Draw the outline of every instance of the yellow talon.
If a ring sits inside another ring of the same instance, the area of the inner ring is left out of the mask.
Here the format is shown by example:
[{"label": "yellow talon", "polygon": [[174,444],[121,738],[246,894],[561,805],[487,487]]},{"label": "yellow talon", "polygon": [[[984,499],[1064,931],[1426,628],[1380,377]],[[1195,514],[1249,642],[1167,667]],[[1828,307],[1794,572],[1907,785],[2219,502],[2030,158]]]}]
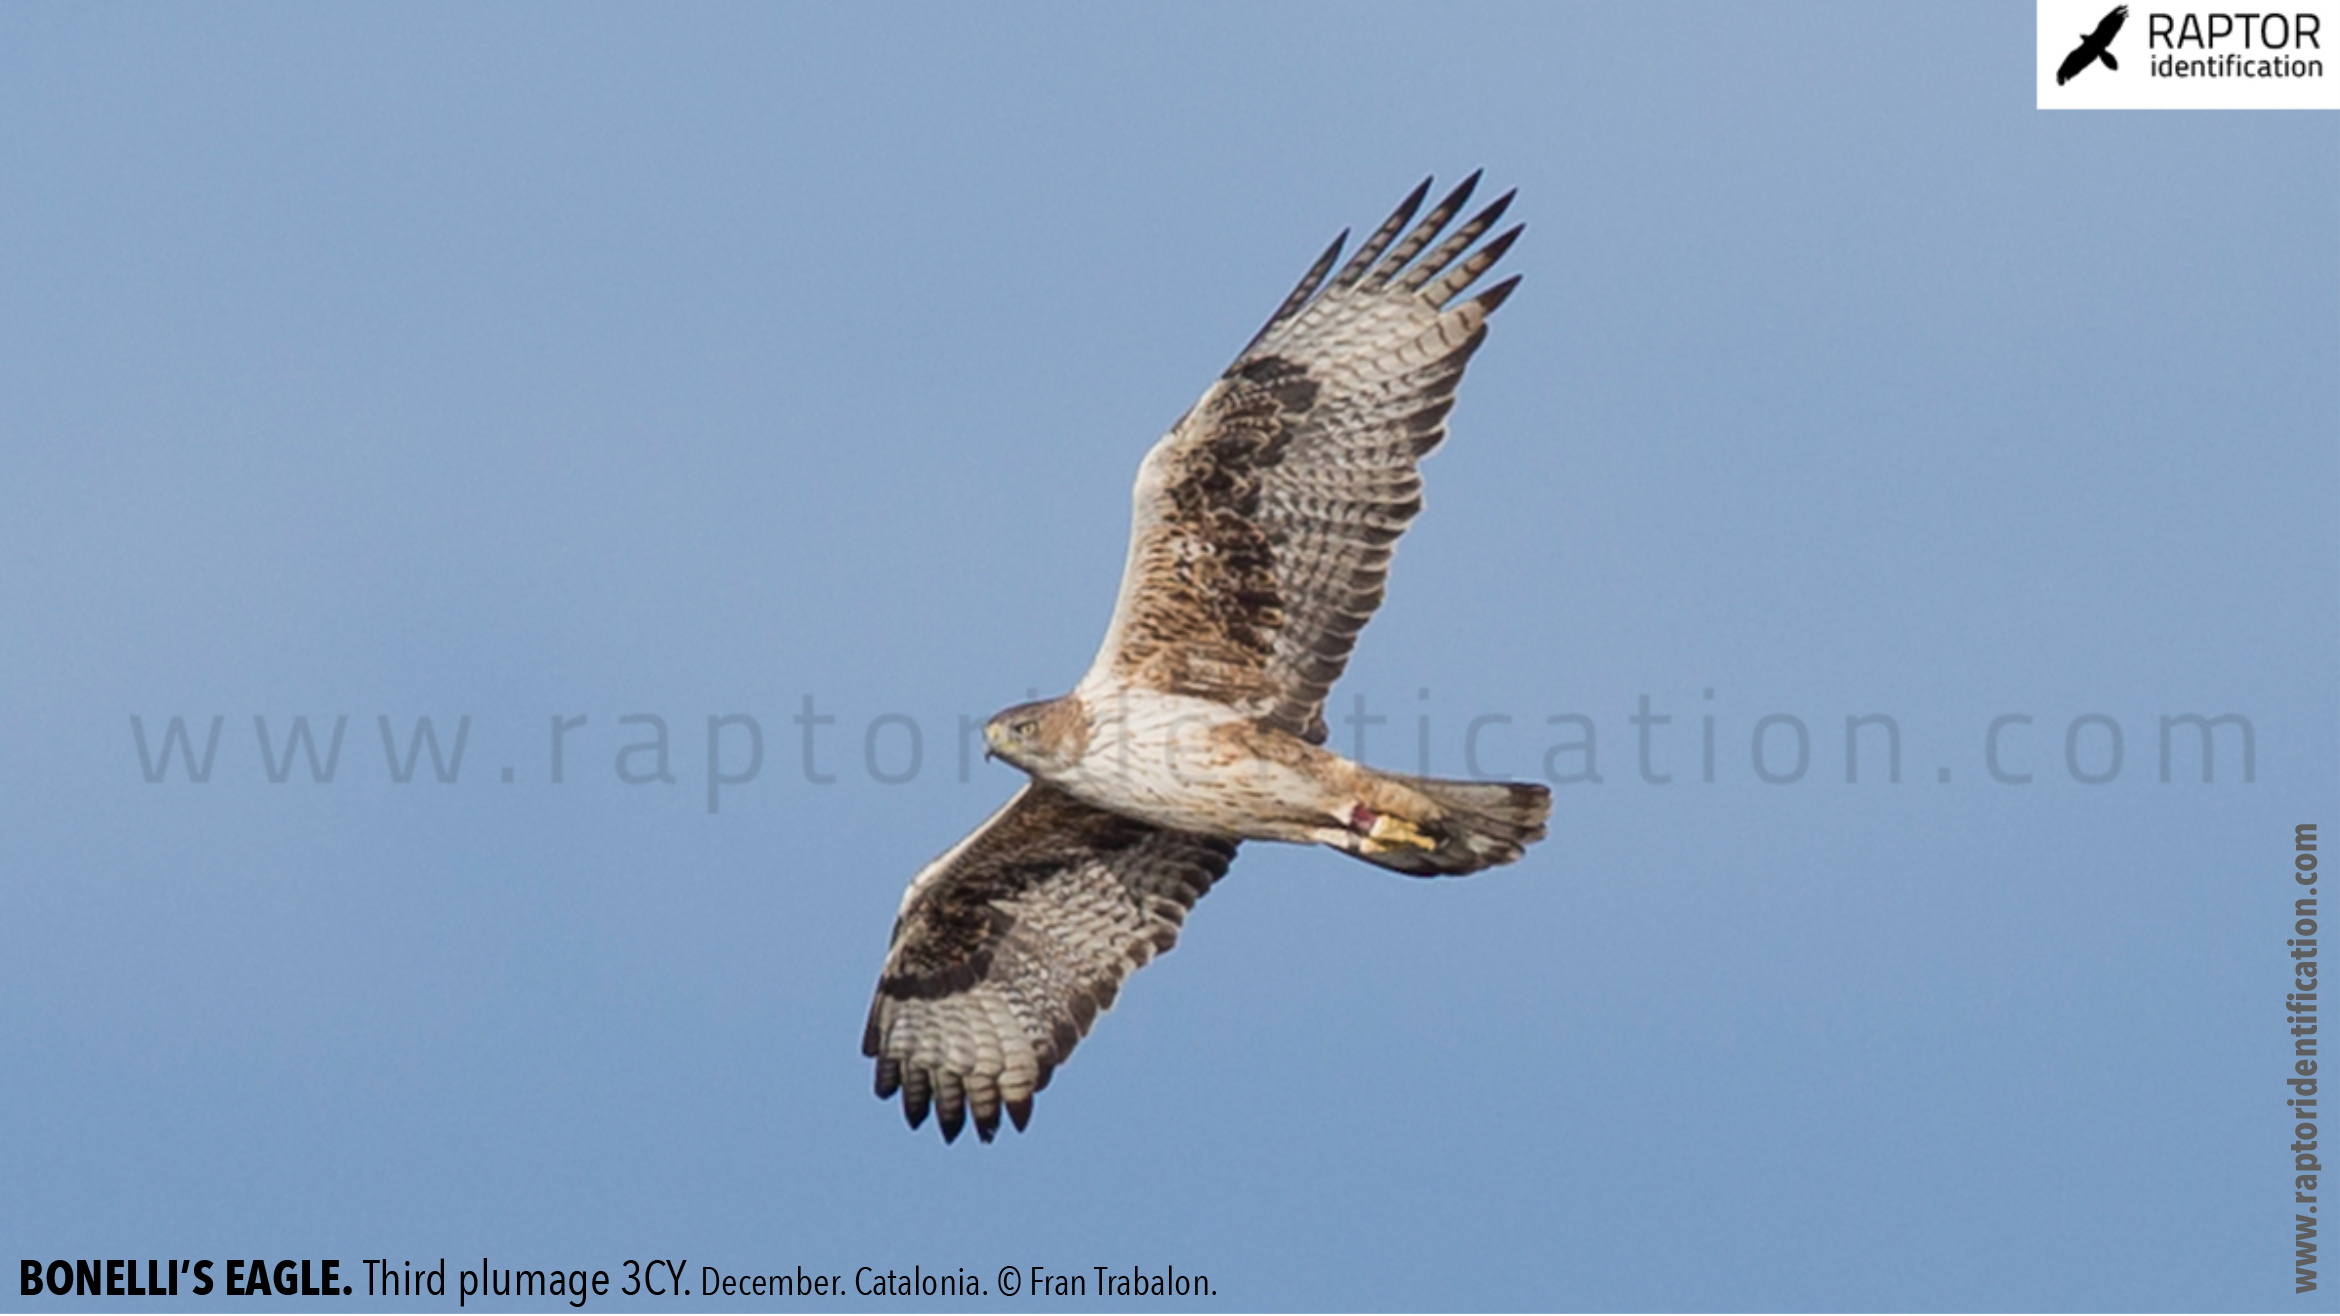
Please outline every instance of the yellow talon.
[{"label": "yellow talon", "polygon": [[1433,850],[1437,848],[1436,842],[1404,819],[1388,814],[1381,814],[1374,819],[1367,837],[1367,847],[1378,852],[1406,848]]}]

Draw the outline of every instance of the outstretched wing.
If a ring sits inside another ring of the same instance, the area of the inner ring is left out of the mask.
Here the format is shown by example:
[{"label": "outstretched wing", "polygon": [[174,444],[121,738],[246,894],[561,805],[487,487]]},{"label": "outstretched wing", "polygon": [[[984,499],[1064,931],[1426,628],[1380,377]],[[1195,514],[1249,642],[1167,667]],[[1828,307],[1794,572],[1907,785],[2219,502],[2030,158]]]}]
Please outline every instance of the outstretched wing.
[{"label": "outstretched wing", "polygon": [[1455,389],[1492,313],[1517,284],[1516,275],[1465,301],[1457,299],[1513,244],[1518,225],[1471,251],[1509,206],[1509,193],[1439,240],[1478,182],[1475,173],[1416,225],[1412,223],[1430,184],[1426,180],[1338,272],[1331,274],[1346,235],[1335,240],[1234,364],[1146,456],[1135,488],[1131,545],[1115,613],[1091,676],[1232,704],[1275,727],[1321,742],[1323,701],[1383,594],[1392,546],[1422,505],[1416,462],[1442,440]]},{"label": "outstretched wing", "polygon": [[1238,843],[1159,828],[1078,802],[1054,788],[1035,781],[955,847],[920,871],[906,892],[866,1026],[862,1051],[876,1060],[875,1089],[881,1099],[900,1093],[905,1116],[917,1128],[933,1108],[946,1141],[956,1139],[971,1109],[979,1137],[992,1140],[1003,1108],[1020,1131],[1029,1119],[1032,1098],[1114,998],[1124,977],[1173,946],[1186,913],[1226,870]]},{"label": "outstretched wing", "polygon": [[2104,17],[2089,38],[2088,43],[2100,51],[2107,48],[2125,22],[2128,12],[2127,5],[2118,5]]}]

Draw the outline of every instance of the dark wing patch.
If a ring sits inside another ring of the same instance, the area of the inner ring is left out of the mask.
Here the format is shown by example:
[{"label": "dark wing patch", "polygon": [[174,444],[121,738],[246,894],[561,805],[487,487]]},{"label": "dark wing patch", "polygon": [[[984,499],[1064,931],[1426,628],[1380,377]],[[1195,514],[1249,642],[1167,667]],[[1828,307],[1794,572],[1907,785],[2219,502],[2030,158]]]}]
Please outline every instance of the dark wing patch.
[{"label": "dark wing patch", "polygon": [[1080,803],[1051,787],[1033,782],[961,844],[916,876],[905,899],[867,1021],[862,1051],[874,1059],[877,1096],[900,1096],[908,1123],[919,1127],[932,1109],[946,1141],[955,1140],[971,1112],[981,1140],[993,1139],[1003,1110],[1020,1131],[1029,1119],[1032,1100],[1102,1011],[1111,1007],[1124,977],[1174,945],[1187,910],[1225,873],[1237,843],[1162,829]]},{"label": "dark wing patch", "polygon": [[1492,313],[1518,283],[1515,276],[1458,305],[1456,300],[1503,255],[1521,231],[1517,225],[1471,251],[1509,207],[1508,193],[1440,240],[1477,185],[1476,173],[1415,224],[1428,183],[1417,189],[1335,274],[1340,241],[1322,255],[1236,362],[1146,458],[1136,490],[1130,557],[1102,661],[1128,683],[1247,707],[1269,725],[1321,742],[1323,701],[1383,594],[1392,546],[1421,506],[1417,460],[1443,440],[1455,389]]}]

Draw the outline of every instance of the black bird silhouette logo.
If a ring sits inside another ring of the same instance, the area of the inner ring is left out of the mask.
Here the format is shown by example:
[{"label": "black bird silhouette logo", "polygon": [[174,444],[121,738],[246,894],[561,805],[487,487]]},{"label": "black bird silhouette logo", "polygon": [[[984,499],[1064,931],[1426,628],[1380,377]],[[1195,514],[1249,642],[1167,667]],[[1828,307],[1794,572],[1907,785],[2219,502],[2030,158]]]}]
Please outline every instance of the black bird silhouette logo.
[{"label": "black bird silhouette logo", "polygon": [[2092,63],[2100,59],[2108,69],[2118,70],[2118,64],[2110,50],[2110,44],[2125,22],[2128,12],[2127,5],[2119,5],[2106,14],[2092,33],[2084,34],[2079,45],[2064,58],[2057,72],[2057,84],[2061,86],[2083,71]]}]

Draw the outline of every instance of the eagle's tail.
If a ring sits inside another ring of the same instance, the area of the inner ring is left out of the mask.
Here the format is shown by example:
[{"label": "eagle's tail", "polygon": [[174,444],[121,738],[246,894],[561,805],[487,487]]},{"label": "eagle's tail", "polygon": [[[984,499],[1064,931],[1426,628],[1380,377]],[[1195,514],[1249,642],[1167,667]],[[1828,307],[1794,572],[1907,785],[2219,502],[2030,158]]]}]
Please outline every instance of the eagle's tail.
[{"label": "eagle's tail", "polygon": [[1518,860],[1528,845],[1544,837],[1551,804],[1550,789],[1538,784],[1465,781],[1376,773],[1385,782],[1428,801],[1433,806],[1424,817],[1403,817],[1404,826],[1394,828],[1383,822],[1381,840],[1365,835],[1349,852],[1376,865],[1417,876],[1442,876],[1468,873]]},{"label": "eagle's tail", "polygon": [[2117,71],[2119,67],[2116,59],[2110,50],[2106,49],[2098,55],[2099,60],[2110,70]]}]

